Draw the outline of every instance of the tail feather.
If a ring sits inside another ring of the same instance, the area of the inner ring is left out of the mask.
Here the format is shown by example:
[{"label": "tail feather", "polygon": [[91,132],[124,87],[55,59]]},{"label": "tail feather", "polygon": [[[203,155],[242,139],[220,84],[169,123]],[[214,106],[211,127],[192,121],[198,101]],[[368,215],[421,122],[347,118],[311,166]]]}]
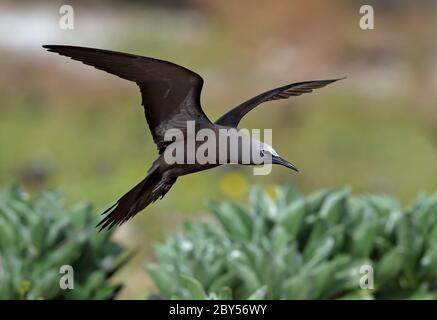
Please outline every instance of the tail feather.
[{"label": "tail feather", "polygon": [[124,195],[113,205],[104,211],[101,215],[107,215],[98,223],[97,227],[100,227],[100,232],[104,229],[109,229],[122,224],[130,219],[150,204],[154,202],[159,198],[163,198],[175,182],[177,178],[164,178],[158,170],[154,170],[147,175],[146,178],[139,183]]}]

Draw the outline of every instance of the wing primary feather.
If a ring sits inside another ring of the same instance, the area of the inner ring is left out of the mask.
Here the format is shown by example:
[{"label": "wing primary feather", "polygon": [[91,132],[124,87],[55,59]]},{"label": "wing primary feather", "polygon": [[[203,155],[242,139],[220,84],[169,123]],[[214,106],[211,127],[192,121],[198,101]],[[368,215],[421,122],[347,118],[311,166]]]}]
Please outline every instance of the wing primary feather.
[{"label": "wing primary feather", "polygon": [[165,140],[163,128],[177,128],[182,129],[186,128],[184,121],[195,120],[201,124],[209,125],[210,121],[201,109],[200,98],[203,83],[203,79],[196,73],[186,68],[168,61],[120,52],[85,47],[58,45],[44,45],[43,47],[48,50],[81,62],[88,65],[130,81],[136,82],[140,89],[147,122],[159,152],[162,153],[168,144]]},{"label": "wing primary feather", "polygon": [[215,124],[233,127],[237,127],[242,118],[251,110],[260,104],[264,102],[283,99],[287,99],[292,96],[297,96],[311,92],[315,89],[321,88],[329,84],[347,78],[345,77],[341,78],[324,80],[317,80],[294,83],[264,92],[246,101],[229,111],[218,119]]}]

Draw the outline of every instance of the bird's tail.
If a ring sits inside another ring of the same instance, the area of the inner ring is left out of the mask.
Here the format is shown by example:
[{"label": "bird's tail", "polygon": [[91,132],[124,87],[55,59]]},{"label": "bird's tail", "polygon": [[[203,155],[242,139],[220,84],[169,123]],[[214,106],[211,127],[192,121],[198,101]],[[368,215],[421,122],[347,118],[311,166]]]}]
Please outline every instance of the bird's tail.
[{"label": "bird's tail", "polygon": [[99,223],[96,227],[100,227],[100,231],[107,228],[108,230],[115,226],[118,226],[130,219],[140,211],[158,199],[163,197],[169,190],[175,182],[177,178],[164,178],[158,167],[153,169],[155,170],[150,171],[144,180],[143,180],[119,199],[116,203],[102,213],[102,215],[106,215]]}]

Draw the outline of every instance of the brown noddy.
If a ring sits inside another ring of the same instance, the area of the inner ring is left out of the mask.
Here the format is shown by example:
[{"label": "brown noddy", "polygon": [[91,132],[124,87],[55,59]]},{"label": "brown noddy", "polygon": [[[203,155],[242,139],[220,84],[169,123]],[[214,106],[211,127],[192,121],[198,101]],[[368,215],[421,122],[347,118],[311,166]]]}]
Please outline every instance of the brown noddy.
[{"label": "brown noddy", "polygon": [[[194,122],[194,132],[204,129],[209,129],[216,133],[221,129],[231,129],[238,131],[237,127],[241,119],[252,109],[264,102],[298,96],[344,78],[324,80],[305,81],[290,84],[264,92],[244,102],[226,113],[213,123],[208,118],[202,110],[200,99],[203,84],[203,80],[197,73],[178,65],[170,62],[148,57],[100,49],[73,46],[57,45],[43,45],[49,51],[54,52],[115,75],[121,78],[135,82],[139,86],[146,119],[154,141],[158,148],[159,156],[153,163],[144,179],[124,195],[113,205],[103,212],[104,217],[99,223],[100,230],[120,225],[131,218],[150,204],[165,195],[180,176],[212,168],[227,163],[248,164],[241,161],[241,153],[234,159],[217,159],[216,163],[200,163],[195,159],[194,163],[175,163],[169,164],[164,155],[167,148],[178,143],[189,143],[186,141],[170,140],[164,137],[169,129],[179,129],[187,139],[187,122]],[[278,164],[297,171],[294,165],[280,157],[272,147],[255,139],[250,139],[250,143],[255,143],[261,154],[269,154],[272,164]],[[196,140],[193,148],[198,148],[199,144]]]}]

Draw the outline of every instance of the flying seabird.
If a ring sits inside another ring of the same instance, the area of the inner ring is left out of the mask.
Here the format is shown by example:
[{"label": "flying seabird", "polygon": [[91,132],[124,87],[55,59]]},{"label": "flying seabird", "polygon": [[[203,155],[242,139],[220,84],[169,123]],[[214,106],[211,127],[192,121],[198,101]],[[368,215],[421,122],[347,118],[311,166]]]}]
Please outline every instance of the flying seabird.
[{"label": "flying seabird", "polygon": [[[226,163],[255,164],[251,159],[248,163],[243,163],[241,159],[241,152],[235,159],[217,159],[216,163],[200,163],[196,160],[192,163],[176,163],[170,164],[165,159],[166,149],[179,144],[189,144],[188,137],[184,134],[183,141],[174,140],[170,141],[165,138],[166,131],[173,129],[179,129],[183,134],[187,132],[187,122],[193,122],[195,132],[205,129],[211,129],[214,133],[224,129],[238,131],[237,127],[241,119],[252,109],[264,102],[298,96],[344,78],[325,80],[306,81],[290,84],[264,92],[244,102],[226,113],[213,123],[208,118],[202,110],[200,101],[203,79],[195,72],[173,63],[157,59],[130,54],[99,49],[73,46],[57,45],[43,45],[49,51],[54,52],[115,75],[121,78],[135,82],[139,86],[146,119],[154,141],[158,148],[159,156],[153,163],[144,179],[124,195],[114,204],[101,214],[106,216],[97,224],[100,230],[120,225],[131,218],[150,204],[165,195],[180,176],[212,168]],[[248,138],[252,147],[262,154],[270,157],[272,164],[278,164],[294,170],[298,171],[294,165],[280,157],[271,146],[252,138]],[[195,149],[199,147],[199,143],[195,140],[194,145]]]}]

